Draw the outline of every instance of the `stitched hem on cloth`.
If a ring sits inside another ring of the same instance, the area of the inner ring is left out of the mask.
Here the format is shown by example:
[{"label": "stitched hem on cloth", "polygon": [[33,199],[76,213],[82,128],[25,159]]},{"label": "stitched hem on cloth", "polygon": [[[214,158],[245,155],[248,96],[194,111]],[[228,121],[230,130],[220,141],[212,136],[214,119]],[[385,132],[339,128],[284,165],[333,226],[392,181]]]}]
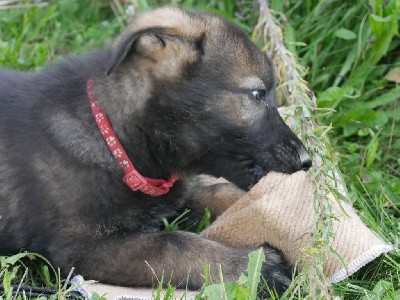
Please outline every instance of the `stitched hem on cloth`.
[{"label": "stitched hem on cloth", "polygon": [[367,251],[355,259],[350,263],[348,265],[347,269],[343,268],[335,273],[329,278],[330,282],[335,283],[339,282],[345,279],[350,276],[368,263],[372,261],[382,254],[388,253],[390,251],[394,249],[394,247],[390,245],[386,244],[379,244],[373,246]]}]

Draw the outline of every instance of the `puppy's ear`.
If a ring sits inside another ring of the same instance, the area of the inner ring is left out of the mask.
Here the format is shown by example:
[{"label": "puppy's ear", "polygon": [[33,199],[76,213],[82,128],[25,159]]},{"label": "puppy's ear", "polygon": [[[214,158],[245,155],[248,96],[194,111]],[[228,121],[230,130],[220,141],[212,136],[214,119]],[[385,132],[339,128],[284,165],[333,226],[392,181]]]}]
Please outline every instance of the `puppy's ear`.
[{"label": "puppy's ear", "polygon": [[[120,36],[111,47],[111,53],[107,69],[107,75],[111,74],[129,55],[139,54],[157,60],[157,56],[162,57],[168,56],[167,51],[167,43],[184,43],[188,45],[195,45],[188,47],[193,50],[202,52],[202,37],[194,41],[186,40],[177,29],[168,27],[150,27],[133,32],[127,33]],[[163,54],[159,52],[166,52]]]}]

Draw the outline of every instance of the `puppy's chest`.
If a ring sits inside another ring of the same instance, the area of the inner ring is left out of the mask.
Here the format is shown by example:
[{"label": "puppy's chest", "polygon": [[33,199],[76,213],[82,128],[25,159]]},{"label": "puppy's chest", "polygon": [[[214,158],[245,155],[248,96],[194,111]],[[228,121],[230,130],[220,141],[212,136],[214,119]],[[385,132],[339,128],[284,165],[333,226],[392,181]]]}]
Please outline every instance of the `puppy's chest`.
[{"label": "puppy's chest", "polygon": [[100,229],[104,234],[142,231],[154,231],[162,228],[163,218],[170,218],[177,215],[184,205],[185,203],[184,197],[176,195],[172,199],[169,197],[155,197],[149,198],[145,197],[139,200],[137,199],[126,202],[125,204],[112,212],[110,214],[104,221]]}]

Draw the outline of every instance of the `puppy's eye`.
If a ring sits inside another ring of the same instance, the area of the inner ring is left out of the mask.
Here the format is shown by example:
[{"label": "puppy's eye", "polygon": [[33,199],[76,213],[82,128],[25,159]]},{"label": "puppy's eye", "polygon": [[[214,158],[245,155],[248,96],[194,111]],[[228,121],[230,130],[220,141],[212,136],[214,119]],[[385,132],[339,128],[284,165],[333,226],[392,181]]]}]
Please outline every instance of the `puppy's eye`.
[{"label": "puppy's eye", "polygon": [[264,103],[266,103],[266,101],[267,91],[265,89],[261,89],[259,90],[255,90],[251,92],[252,96],[255,100],[260,101]]}]

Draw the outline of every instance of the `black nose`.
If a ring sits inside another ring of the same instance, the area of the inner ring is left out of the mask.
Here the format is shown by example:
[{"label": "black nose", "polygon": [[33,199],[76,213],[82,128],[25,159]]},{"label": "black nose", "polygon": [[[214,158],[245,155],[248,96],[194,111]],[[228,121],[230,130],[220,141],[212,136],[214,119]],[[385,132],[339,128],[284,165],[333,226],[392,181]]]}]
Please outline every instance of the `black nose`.
[{"label": "black nose", "polygon": [[302,169],[302,170],[307,171],[312,165],[312,161],[307,151],[304,147],[301,147],[298,152],[298,154],[300,162]]}]

